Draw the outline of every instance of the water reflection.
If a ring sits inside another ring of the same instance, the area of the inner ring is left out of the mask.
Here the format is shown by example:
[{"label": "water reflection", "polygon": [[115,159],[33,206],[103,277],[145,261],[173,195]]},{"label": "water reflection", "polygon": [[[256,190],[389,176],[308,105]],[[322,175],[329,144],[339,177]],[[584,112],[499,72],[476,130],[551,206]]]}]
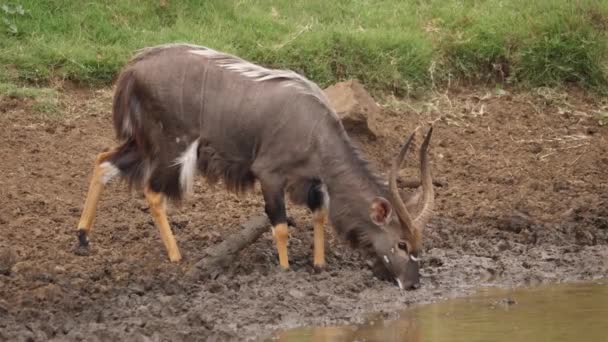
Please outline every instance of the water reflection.
[{"label": "water reflection", "polygon": [[422,341],[420,330],[415,320],[407,319],[392,321],[372,321],[365,325],[357,326],[345,326],[296,329],[279,333],[276,337],[275,341],[286,342],[302,341],[327,342],[368,341],[395,341],[418,342]]},{"label": "water reflection", "polygon": [[364,325],[292,329],[274,334],[274,340],[283,342],[328,341],[388,341],[413,342],[430,341],[434,342],[453,341],[588,341],[608,341],[608,282],[603,282],[590,283],[566,284],[540,286],[532,288],[511,290],[499,289],[485,289],[475,296],[451,300],[415,308],[404,312],[399,320],[393,321],[374,320]]}]

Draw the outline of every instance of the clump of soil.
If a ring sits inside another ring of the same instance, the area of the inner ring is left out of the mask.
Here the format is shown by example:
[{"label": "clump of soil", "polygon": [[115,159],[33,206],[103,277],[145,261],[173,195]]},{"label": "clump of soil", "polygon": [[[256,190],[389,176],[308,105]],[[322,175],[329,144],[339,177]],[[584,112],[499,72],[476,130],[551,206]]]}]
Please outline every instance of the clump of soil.
[{"label": "clump of soil", "polygon": [[[436,215],[426,231],[422,270],[423,282],[420,290],[402,292],[392,284],[378,280],[358,252],[342,244],[328,228],[327,270],[318,274],[312,267],[312,228],[310,215],[302,208],[289,207],[298,227],[292,229],[289,248],[291,271],[280,271],[270,231],[246,249],[232,267],[215,279],[202,282],[187,279],[184,274],[200,259],[205,249],[222,241],[250,217],[264,213],[260,191],[240,197],[196,183],[196,195],[181,206],[169,208],[170,221],[185,260],[180,264],[170,263],[141,193],[129,193],[123,184],[111,182],[102,195],[91,240],[91,254],[84,256],[74,255],[75,233],[95,155],[114,145],[110,115],[111,91],[70,90],[61,95],[62,119],[48,119],[32,113],[31,104],[23,102],[1,107],[0,155],[0,340],[77,340],[94,337],[101,340],[151,339],[156,340],[246,339],[267,336],[275,330],[303,325],[360,322],[369,313],[381,310],[388,317],[411,305],[467,293],[479,285],[523,285],[543,282],[594,279],[608,276],[608,184],[606,180],[608,127],[597,125],[596,114],[606,110],[606,103],[574,90],[567,92],[510,93],[475,89],[463,89],[409,103],[388,101],[377,121],[382,133],[376,140],[355,137],[379,171],[386,171],[403,140],[416,126],[435,122],[431,154],[432,172],[436,180]],[[402,178],[417,177],[417,159],[413,153]]]}]

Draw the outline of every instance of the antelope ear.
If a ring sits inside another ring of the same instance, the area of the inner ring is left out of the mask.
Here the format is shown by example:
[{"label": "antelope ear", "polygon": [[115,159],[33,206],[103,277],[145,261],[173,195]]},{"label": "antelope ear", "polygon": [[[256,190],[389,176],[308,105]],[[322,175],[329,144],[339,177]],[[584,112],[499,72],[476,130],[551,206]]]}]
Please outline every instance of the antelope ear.
[{"label": "antelope ear", "polygon": [[390,221],[393,210],[392,206],[389,201],[381,197],[377,197],[372,201],[369,212],[371,220],[377,225],[381,226],[386,225]]}]

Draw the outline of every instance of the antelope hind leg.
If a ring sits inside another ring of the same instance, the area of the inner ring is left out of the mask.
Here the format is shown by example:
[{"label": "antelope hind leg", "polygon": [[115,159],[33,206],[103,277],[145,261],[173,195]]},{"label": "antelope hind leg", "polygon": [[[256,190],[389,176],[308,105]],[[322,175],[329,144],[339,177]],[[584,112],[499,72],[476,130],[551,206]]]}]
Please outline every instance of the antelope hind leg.
[{"label": "antelope hind leg", "polygon": [[325,225],[327,221],[327,209],[321,208],[313,212],[314,246],[314,257],[313,264],[315,269],[319,271],[325,268],[325,246],[324,231]]},{"label": "antelope hind leg", "polygon": [[144,195],[150,207],[150,210],[154,220],[155,224],[159,230],[161,238],[167,251],[170,261],[175,262],[179,262],[181,259],[181,255],[174,236],[171,230],[166,213],[166,198],[162,193],[154,192],[148,186],[144,190]]},{"label": "antelope hind leg", "polygon": [[310,181],[308,192],[307,205],[312,212],[314,241],[313,250],[313,265],[316,271],[322,271],[325,267],[325,242],[324,231],[328,218],[329,198],[326,186],[318,179],[314,179]]},{"label": "antelope hind leg", "polygon": [[78,224],[77,233],[79,243],[75,254],[83,255],[87,253],[89,244],[88,235],[89,237],[96,215],[97,205],[104,186],[108,181],[119,173],[119,170],[107,160],[114,155],[114,151],[99,153],[96,157],[93,173],[88,189],[82,213]]}]

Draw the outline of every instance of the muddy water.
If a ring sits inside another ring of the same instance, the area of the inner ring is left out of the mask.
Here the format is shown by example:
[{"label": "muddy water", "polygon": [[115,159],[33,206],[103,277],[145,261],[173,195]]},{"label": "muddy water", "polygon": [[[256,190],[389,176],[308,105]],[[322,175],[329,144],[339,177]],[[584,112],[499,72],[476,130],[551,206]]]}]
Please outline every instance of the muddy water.
[{"label": "muddy water", "polygon": [[547,285],[530,288],[511,290],[490,288],[482,290],[474,296],[449,300],[428,305],[420,306],[403,312],[399,320],[387,321],[372,318],[368,323],[358,326],[346,326],[296,329],[280,332],[274,335],[273,339],[280,341],[398,341],[405,342],[434,341],[590,341],[608,341],[608,281],[602,282],[570,284]]}]

